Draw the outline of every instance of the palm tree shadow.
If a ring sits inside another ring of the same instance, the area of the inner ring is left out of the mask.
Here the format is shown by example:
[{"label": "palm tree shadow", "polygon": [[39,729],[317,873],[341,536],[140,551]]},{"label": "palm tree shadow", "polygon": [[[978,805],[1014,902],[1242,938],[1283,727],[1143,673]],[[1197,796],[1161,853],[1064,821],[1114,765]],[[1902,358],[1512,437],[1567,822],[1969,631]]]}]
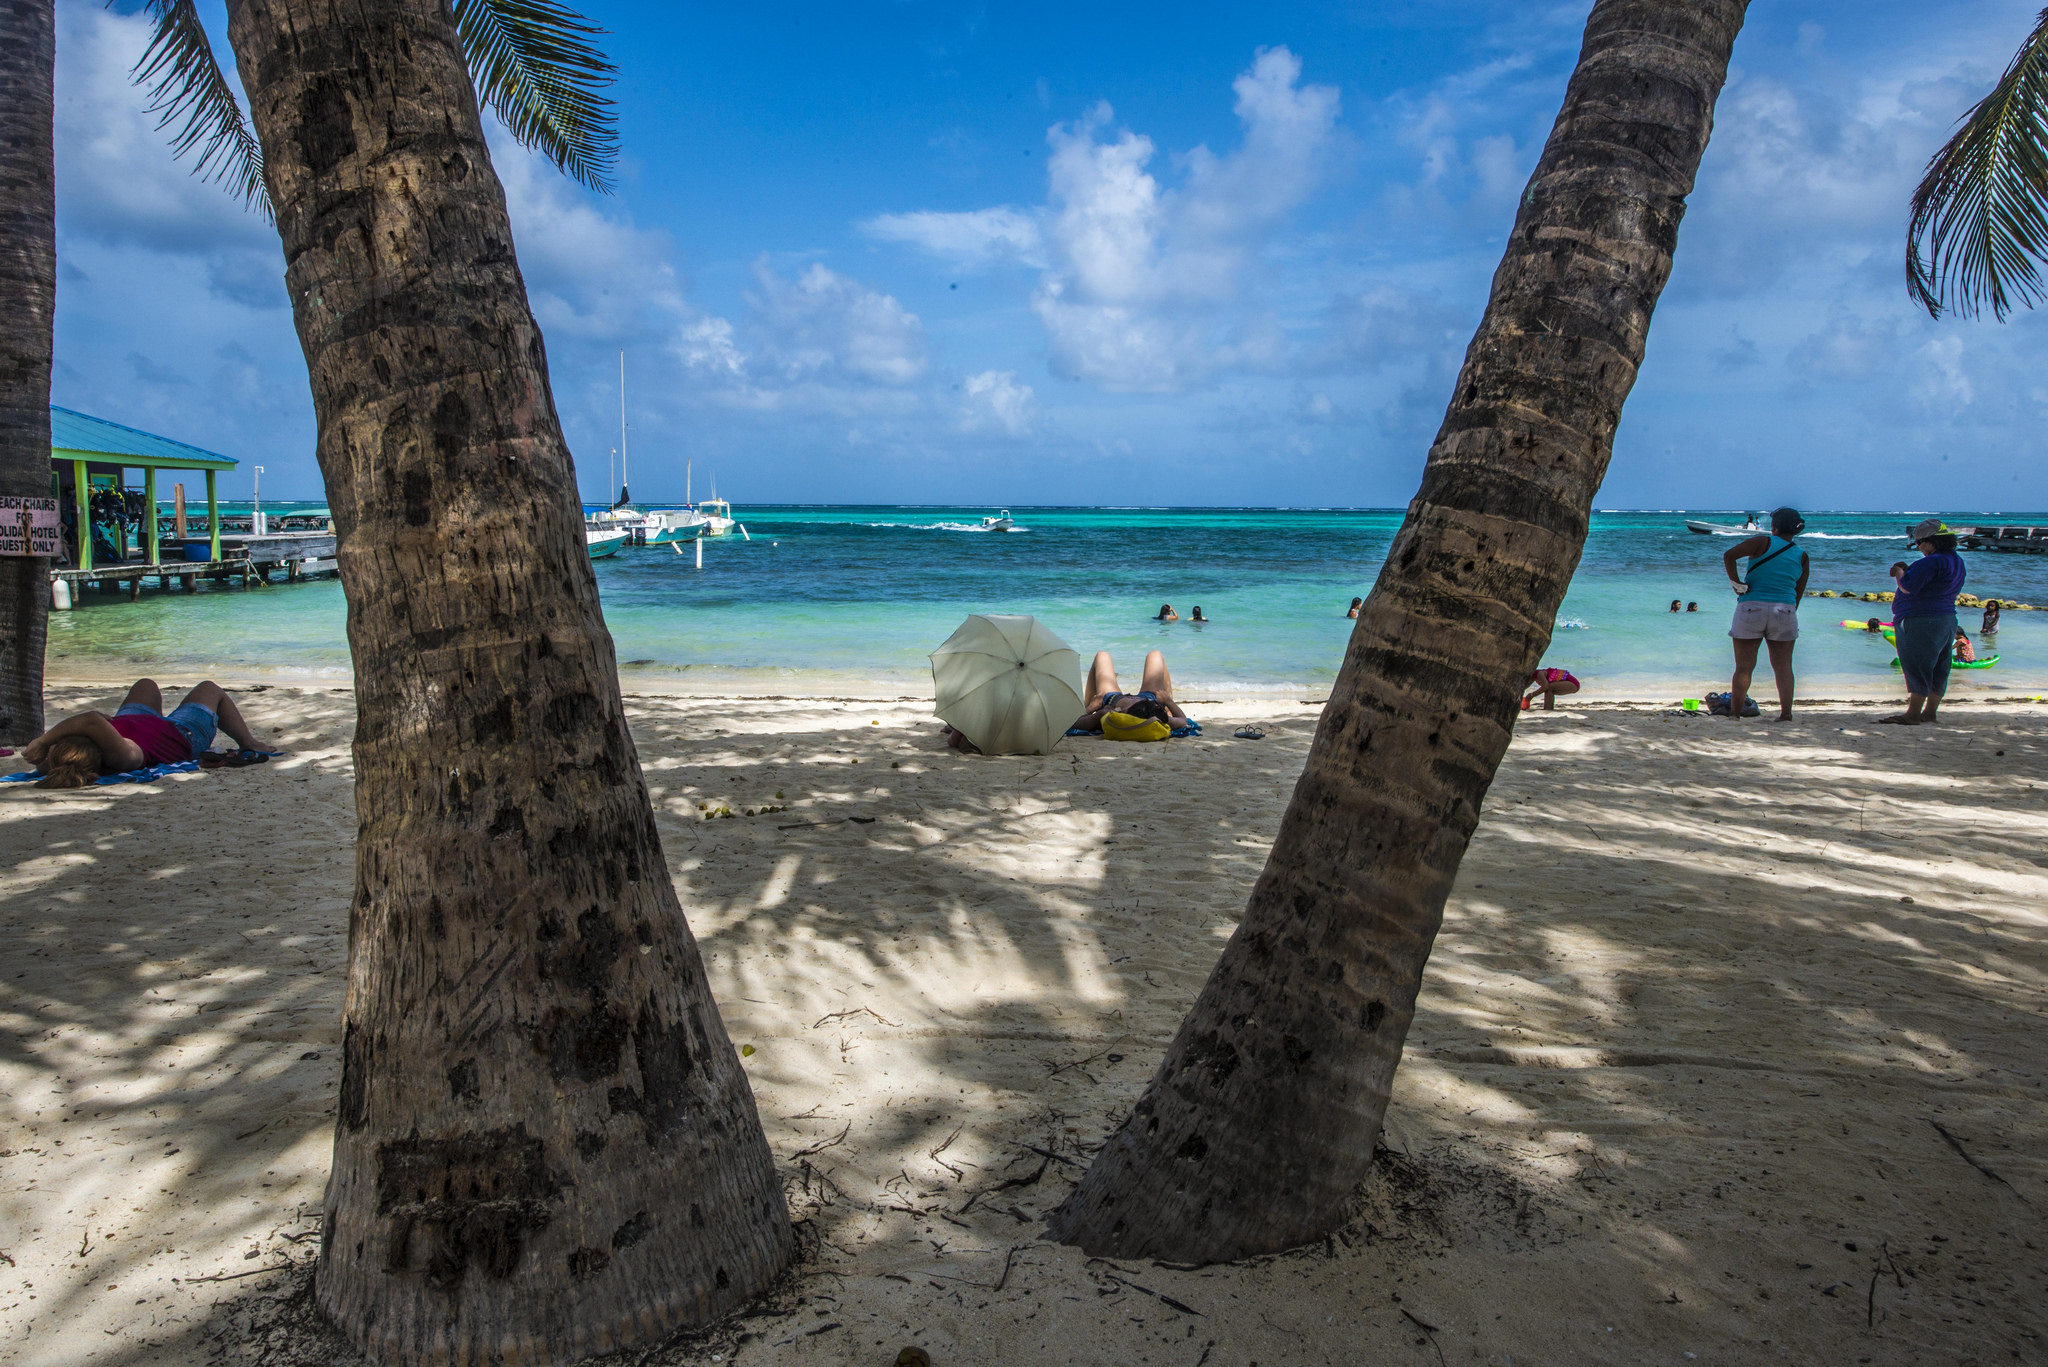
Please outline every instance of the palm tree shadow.
[{"label": "palm tree shadow", "polygon": [[[2015,878],[2038,878],[2038,810],[1987,752],[1933,781],[1920,751],[1821,725],[1764,734],[1582,709],[1526,727],[1494,788],[1439,939],[1375,1172],[1326,1246],[1251,1264],[1248,1278],[1303,1278],[1302,1315],[1404,1273],[1418,1293],[1449,1294],[1411,1264],[1419,1250],[1466,1275],[1615,1232],[1600,1274],[1647,1306],[1727,1295],[1702,1268],[1750,1235],[1728,1221],[1732,1210],[1803,1221],[1818,1288],[1871,1275],[1858,1233],[1871,1173],[1915,1170],[1984,1229],[2002,1229],[2021,1206],[1953,1152],[1932,1123],[1894,1124],[1917,1106],[2037,1206],[2048,1199],[2008,1095],[2028,1065],[2022,1021],[2039,1008],[2040,936],[1997,908]],[[1033,761],[959,757],[922,730],[862,726],[858,708],[753,716],[746,704],[635,702],[662,836],[734,1041],[742,1047],[814,1269],[993,1278],[1003,1249],[1024,1246],[1143,1087],[1233,925],[1299,772],[1308,726],[1225,756],[1219,743],[1124,748],[1090,741]],[[274,1289],[229,1299],[193,1334],[260,1335],[292,1297]],[[1917,1264],[1893,1286],[1897,1309],[1951,1285],[1942,1267]],[[2032,731],[2008,726],[1998,740],[2024,774],[2039,768]],[[1809,1278],[1787,1260],[1752,1272],[1791,1314],[1789,1279]],[[1949,846],[1938,867],[1901,852],[1933,828]],[[325,1116],[299,1116],[296,1133],[325,1146]],[[1814,1323],[1833,1325],[1849,1302],[1829,1296]],[[1826,782],[1759,783],[1770,774],[1826,774]],[[201,1193],[231,1211],[234,1191]]]}]

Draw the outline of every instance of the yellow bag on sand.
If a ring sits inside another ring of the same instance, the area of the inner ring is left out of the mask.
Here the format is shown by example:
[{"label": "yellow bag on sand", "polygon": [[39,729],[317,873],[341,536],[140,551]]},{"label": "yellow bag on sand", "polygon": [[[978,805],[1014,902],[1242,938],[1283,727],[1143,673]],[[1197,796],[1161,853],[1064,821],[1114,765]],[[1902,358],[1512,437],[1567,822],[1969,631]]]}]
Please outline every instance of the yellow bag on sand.
[{"label": "yellow bag on sand", "polygon": [[1117,741],[1140,742],[1163,741],[1171,735],[1171,727],[1162,720],[1140,718],[1127,713],[1112,711],[1103,715],[1100,720],[1102,733],[1106,739]]}]

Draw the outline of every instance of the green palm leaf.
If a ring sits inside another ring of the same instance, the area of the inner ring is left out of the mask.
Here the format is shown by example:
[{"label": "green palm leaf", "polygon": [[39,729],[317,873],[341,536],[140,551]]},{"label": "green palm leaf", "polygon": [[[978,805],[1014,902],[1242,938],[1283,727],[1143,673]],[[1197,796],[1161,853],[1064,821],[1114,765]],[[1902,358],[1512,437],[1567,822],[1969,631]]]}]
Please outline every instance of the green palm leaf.
[{"label": "green palm leaf", "polygon": [[1909,294],[1936,318],[1947,308],[1971,318],[1987,303],[2002,322],[2016,301],[2031,307],[2045,296],[2038,263],[2048,259],[2048,9],[2043,9],[2036,26],[1991,94],[1966,115],[1959,130],[1931,160],[1913,197],[1907,259]]},{"label": "green palm leaf", "polygon": [[224,184],[236,197],[272,218],[272,210],[262,175],[262,152],[228,86],[191,0],[148,0],[147,6],[156,24],[152,39],[131,73],[137,84],[147,87],[150,99],[146,112],[158,115],[158,130],[180,125],[171,143],[175,157],[198,151],[194,174]]},{"label": "green palm leaf", "polygon": [[[552,0],[453,0],[457,31],[479,96],[521,144],[542,152],[562,171],[595,190],[610,191],[609,170],[616,158],[617,134],[612,102],[598,94],[617,70],[588,38],[605,32]],[[240,200],[273,216],[262,174],[262,152],[218,64],[192,0],[146,0],[156,30],[131,75],[150,92],[148,112],[159,115],[158,130],[179,126],[172,142],[174,156],[197,152],[196,175],[225,184]]]},{"label": "green palm leaf", "polygon": [[605,32],[553,0],[453,0],[456,25],[481,102],[490,108],[519,142],[549,158],[561,171],[593,189],[609,192],[612,187],[608,173],[616,158],[617,136],[613,104],[598,92],[611,83],[616,69],[588,38]]}]

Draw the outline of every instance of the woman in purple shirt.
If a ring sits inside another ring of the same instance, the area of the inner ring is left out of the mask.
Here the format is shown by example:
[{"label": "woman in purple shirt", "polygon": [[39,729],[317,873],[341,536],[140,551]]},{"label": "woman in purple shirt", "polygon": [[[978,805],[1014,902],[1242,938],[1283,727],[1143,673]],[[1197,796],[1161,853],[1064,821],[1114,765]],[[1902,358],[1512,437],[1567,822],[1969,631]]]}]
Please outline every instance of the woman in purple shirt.
[{"label": "woman in purple shirt", "polygon": [[1957,537],[1939,518],[1930,518],[1916,525],[1909,534],[1923,557],[1912,565],[1896,564],[1891,568],[1896,587],[1893,604],[1898,660],[1909,692],[1907,711],[1880,719],[1881,723],[1911,725],[1935,723],[1950,673],[1951,655],[1957,632],[1956,597],[1966,581],[1967,569],[1956,550]]}]

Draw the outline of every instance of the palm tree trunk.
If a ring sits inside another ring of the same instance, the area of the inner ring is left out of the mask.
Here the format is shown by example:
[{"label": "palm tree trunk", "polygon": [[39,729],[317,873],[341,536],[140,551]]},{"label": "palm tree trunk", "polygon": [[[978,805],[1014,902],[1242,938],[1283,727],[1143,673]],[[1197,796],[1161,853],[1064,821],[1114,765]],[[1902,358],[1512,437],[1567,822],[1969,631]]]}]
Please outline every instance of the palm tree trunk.
[{"label": "palm tree trunk", "polygon": [[[49,411],[56,273],[53,127],[54,7],[52,0],[0,0],[0,320],[0,494],[4,497],[49,495],[51,435]],[[0,556],[0,742],[21,743],[43,731],[42,682],[49,596],[48,562],[41,557]]]},{"label": "palm tree trunk", "polygon": [[1530,183],[1417,496],[1362,613],[1275,845],[1239,926],[1135,1110],[1049,1224],[1054,1237],[1098,1255],[1216,1261],[1297,1246],[1330,1230],[1368,1167],[1443,906],[1516,718],[1520,688],[1548,645],[1555,614],[1577,564],[1624,401],[1634,382],[1747,0],[1599,0],[1551,137]]},{"label": "palm tree trunk", "polygon": [[584,539],[574,476],[456,30],[444,0],[230,0],[230,35],[260,141],[317,414],[319,458],[336,523],[357,689],[357,872],[343,1028],[344,1070],[316,1296],[346,1335],[382,1363],[554,1362],[635,1345],[722,1314],[762,1288],[785,1264],[793,1240],[772,1158],[672,886],[626,720]]}]

